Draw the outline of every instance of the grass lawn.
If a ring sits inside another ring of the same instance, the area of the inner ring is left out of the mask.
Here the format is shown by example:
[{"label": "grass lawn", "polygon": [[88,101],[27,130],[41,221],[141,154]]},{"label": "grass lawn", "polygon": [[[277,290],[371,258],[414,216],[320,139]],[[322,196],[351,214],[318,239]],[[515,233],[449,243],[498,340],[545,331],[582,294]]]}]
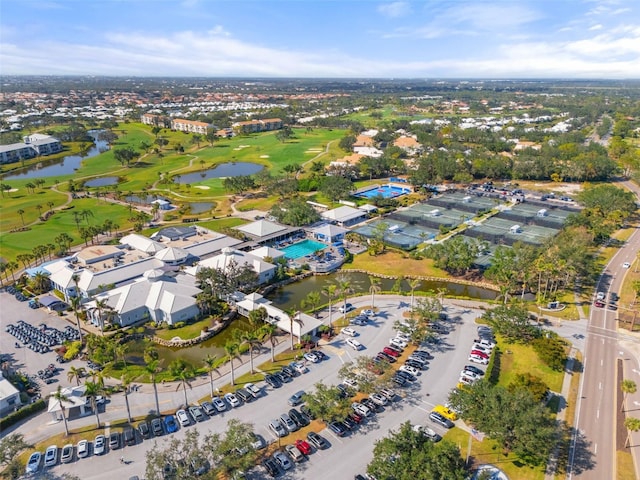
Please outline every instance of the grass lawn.
[{"label": "grass lawn", "polygon": [[627,480],[636,479],[635,470],[631,453],[622,451],[616,451],[617,471],[617,480]]},{"label": "grass lawn", "polygon": [[372,256],[365,252],[365,253],[355,256],[352,263],[343,265],[345,269],[350,269],[363,270],[368,272],[398,277],[410,275],[413,277],[428,277],[447,278],[447,273],[433,266],[433,260],[429,259],[416,260],[409,257],[406,253],[393,250],[386,250],[383,254],[376,256]]},{"label": "grass lawn", "polygon": [[[540,480],[544,479],[544,466],[534,468],[523,465],[519,462],[515,455],[511,454],[504,456],[496,441],[485,438],[480,442],[472,438],[471,445],[471,454],[470,459],[473,465],[488,464],[492,464],[504,471],[510,479],[525,480]],[[444,438],[456,444],[460,449],[463,458],[466,458],[470,433],[456,427],[448,431],[444,436]]]},{"label": "grass lawn", "polygon": [[194,323],[186,325],[180,328],[170,329],[164,329],[156,330],[155,335],[162,339],[169,340],[175,337],[179,337],[184,340],[195,338],[199,337],[202,330],[211,326],[212,319],[208,318]]},{"label": "grass lawn", "polygon": [[540,377],[552,391],[558,392],[562,389],[563,372],[558,372],[551,369],[542,363],[539,359],[537,354],[530,345],[516,344],[507,344],[500,336],[496,336],[499,348],[502,353],[500,360],[500,376],[499,385],[506,387],[511,383],[516,374],[527,373]]}]

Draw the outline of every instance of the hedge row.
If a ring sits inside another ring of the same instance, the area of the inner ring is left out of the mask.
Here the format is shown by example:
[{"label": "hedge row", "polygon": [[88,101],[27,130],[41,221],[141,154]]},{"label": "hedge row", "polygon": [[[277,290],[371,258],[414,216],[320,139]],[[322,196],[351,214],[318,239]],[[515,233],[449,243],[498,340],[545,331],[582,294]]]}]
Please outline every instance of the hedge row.
[{"label": "hedge row", "polygon": [[46,408],[46,404],[45,400],[41,399],[20,409],[3,418],[0,419],[0,430],[4,430],[18,422],[23,419],[33,414],[41,411]]}]

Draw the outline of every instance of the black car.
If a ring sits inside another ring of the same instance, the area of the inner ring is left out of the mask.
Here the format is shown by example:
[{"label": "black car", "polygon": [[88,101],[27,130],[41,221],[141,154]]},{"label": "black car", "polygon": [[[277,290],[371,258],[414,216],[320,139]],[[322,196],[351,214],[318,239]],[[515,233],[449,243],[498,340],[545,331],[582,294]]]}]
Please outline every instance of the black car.
[{"label": "black car", "polygon": [[292,378],[287,376],[281,372],[278,372],[273,374],[273,376],[277,378],[277,379],[281,384],[288,383],[292,381]]},{"label": "black car", "polygon": [[251,402],[254,398],[248,391],[242,388],[238,389],[235,393],[235,395],[239,398],[245,403]]},{"label": "black car", "polygon": [[405,365],[410,366],[417,369],[422,370],[427,368],[425,364],[421,362],[409,359],[405,361]]},{"label": "black car", "polygon": [[311,420],[315,419],[315,415],[311,412],[307,405],[302,405],[300,408],[301,413],[307,417]]},{"label": "black car", "polygon": [[418,379],[415,376],[407,372],[403,371],[398,371],[394,374],[397,376],[403,377],[404,378],[408,381],[410,382],[414,382]]},{"label": "black car", "polygon": [[262,461],[262,465],[267,471],[270,476],[274,477],[278,475],[279,471],[279,469],[275,461],[270,457],[268,458],[267,458]]},{"label": "black car", "polygon": [[407,384],[407,380],[403,377],[399,376],[396,374],[394,374],[391,379],[393,383],[397,385],[398,386],[404,386]]},{"label": "black car", "polygon": [[475,366],[471,365],[465,365],[463,370],[472,372],[473,373],[480,376],[484,376],[485,374],[485,372],[481,369]]},{"label": "black car", "polygon": [[135,433],[134,429],[129,426],[124,429],[123,433],[124,443],[129,446],[134,445],[136,444],[136,440]]},{"label": "black car", "polygon": [[113,450],[120,448],[121,444],[120,437],[120,433],[118,432],[111,432],[110,436],[109,437],[109,447],[112,451]]},{"label": "black car", "polygon": [[295,408],[291,408],[288,413],[292,420],[300,427],[304,427],[308,425],[310,423],[308,418],[302,414],[297,410]]},{"label": "black car", "polygon": [[390,363],[394,363],[398,360],[394,357],[384,352],[380,352],[379,351],[378,356],[384,357],[383,358]]},{"label": "black car", "polygon": [[287,366],[283,366],[280,373],[292,379],[296,377],[296,372],[291,368]]},{"label": "black car", "polygon": [[162,419],[158,418],[154,418],[151,422],[151,428],[153,432],[154,436],[162,436],[164,433]]},{"label": "black car", "polygon": [[265,376],[265,382],[271,386],[273,388],[280,388],[282,385],[280,378],[272,374],[270,374]]},{"label": "black car", "polygon": [[312,431],[307,434],[307,441],[314,446],[319,449],[326,449],[330,446],[328,442],[325,438],[318,434]]},{"label": "black car", "polygon": [[147,422],[145,421],[144,421],[139,424],[138,429],[142,438],[147,439],[151,438],[151,431]]},{"label": "black car", "polygon": [[342,398],[346,398],[350,397],[354,395],[353,389],[346,385],[341,383],[336,386],[340,392],[340,397]]},{"label": "black car", "polygon": [[357,428],[358,424],[353,419],[348,416],[342,420],[342,422],[348,429],[353,431],[354,430]]},{"label": "black car", "polygon": [[428,352],[424,350],[415,350],[411,355],[417,356],[418,357],[426,359],[424,360],[429,360],[434,358],[433,355]]},{"label": "black car", "polygon": [[330,422],[328,425],[329,429],[338,436],[341,437],[347,435],[349,429],[348,428],[343,422],[337,421],[333,421],[335,422]]},{"label": "black car", "polygon": [[366,406],[373,412],[379,412],[384,411],[384,407],[375,403],[372,399],[368,398],[364,398],[359,402]]},{"label": "black car", "polygon": [[326,355],[323,351],[317,350],[313,350],[313,353],[315,353],[321,361],[329,359],[328,355]]},{"label": "black car", "polygon": [[430,420],[448,429],[452,428],[454,427],[454,423],[442,415],[436,412],[431,412],[429,415]]}]

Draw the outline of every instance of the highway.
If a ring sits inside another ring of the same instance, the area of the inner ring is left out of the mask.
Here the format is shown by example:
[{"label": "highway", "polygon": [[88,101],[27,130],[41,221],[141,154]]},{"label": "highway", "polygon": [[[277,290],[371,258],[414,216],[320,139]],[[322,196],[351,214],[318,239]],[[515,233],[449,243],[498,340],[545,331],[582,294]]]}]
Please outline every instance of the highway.
[{"label": "highway", "polygon": [[[597,308],[592,305],[587,328],[587,336],[583,358],[584,370],[578,397],[576,415],[576,431],[572,440],[568,478],[577,478],[587,480],[597,480],[615,478],[616,456],[616,361],[620,356],[616,320],[616,312],[603,308]],[[624,262],[633,262],[640,247],[640,230],[636,229],[630,238],[611,259],[599,278],[596,288],[596,292],[605,292],[607,301],[611,292],[619,293],[623,282],[626,270],[622,266]],[[640,198],[640,188],[630,182],[622,183]]]}]

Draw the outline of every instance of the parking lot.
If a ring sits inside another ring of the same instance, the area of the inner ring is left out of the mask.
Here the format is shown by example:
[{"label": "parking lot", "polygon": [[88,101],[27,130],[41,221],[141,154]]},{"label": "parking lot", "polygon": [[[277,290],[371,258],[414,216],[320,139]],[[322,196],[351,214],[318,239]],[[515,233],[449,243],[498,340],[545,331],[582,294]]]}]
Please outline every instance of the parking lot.
[{"label": "parking lot", "polygon": [[[307,460],[296,464],[292,470],[280,475],[280,478],[301,479],[349,478],[358,473],[364,473],[371,457],[375,441],[387,435],[389,430],[398,428],[405,421],[429,426],[442,435],[446,430],[428,420],[428,414],[436,404],[444,403],[451,388],[456,386],[461,369],[467,362],[470,348],[477,333],[474,321],[479,314],[476,310],[448,307],[449,320],[445,323],[451,331],[440,335],[440,343],[429,346],[434,356],[427,370],[422,371],[417,381],[404,388],[396,387],[398,398],[381,412],[370,418],[345,437],[339,437],[326,429],[320,432],[331,444],[330,449],[313,451]],[[179,429],[176,433],[157,439],[147,440],[103,456],[93,456],[54,467],[54,471],[72,473],[87,479],[105,479],[117,476],[144,475],[145,453],[155,442],[163,443],[171,436],[182,438],[186,430],[197,428],[203,433],[225,431],[227,421],[232,418],[254,424],[256,432],[269,442],[277,442],[277,438],[268,427],[270,421],[291,409],[287,401],[293,394],[301,390],[312,392],[315,384],[320,381],[329,385],[342,382],[337,373],[340,367],[360,355],[375,356],[394,335],[393,323],[410,307],[406,302],[379,297],[376,301],[377,315],[365,326],[352,326],[359,333],[356,337],[364,348],[356,351],[345,342],[350,336],[343,334],[338,335],[320,349],[329,357],[320,363],[307,362],[308,371],[276,390],[262,382],[258,384],[264,391],[259,399],[215,415],[200,423]],[[150,397],[137,393],[129,396],[134,415],[144,414],[153,402]],[[171,388],[161,400],[162,410],[178,409],[182,391],[176,392]],[[121,398],[117,396],[112,398],[104,417],[121,418],[125,416]],[[207,395],[209,385],[203,385],[188,392],[190,400]],[[261,466],[248,474],[248,478],[266,478],[266,473]],[[351,301],[357,308],[369,304],[366,297]],[[122,464],[117,460],[122,454],[130,463]],[[285,435],[280,441],[283,446],[290,442]],[[219,381],[228,383],[228,377]]]}]

